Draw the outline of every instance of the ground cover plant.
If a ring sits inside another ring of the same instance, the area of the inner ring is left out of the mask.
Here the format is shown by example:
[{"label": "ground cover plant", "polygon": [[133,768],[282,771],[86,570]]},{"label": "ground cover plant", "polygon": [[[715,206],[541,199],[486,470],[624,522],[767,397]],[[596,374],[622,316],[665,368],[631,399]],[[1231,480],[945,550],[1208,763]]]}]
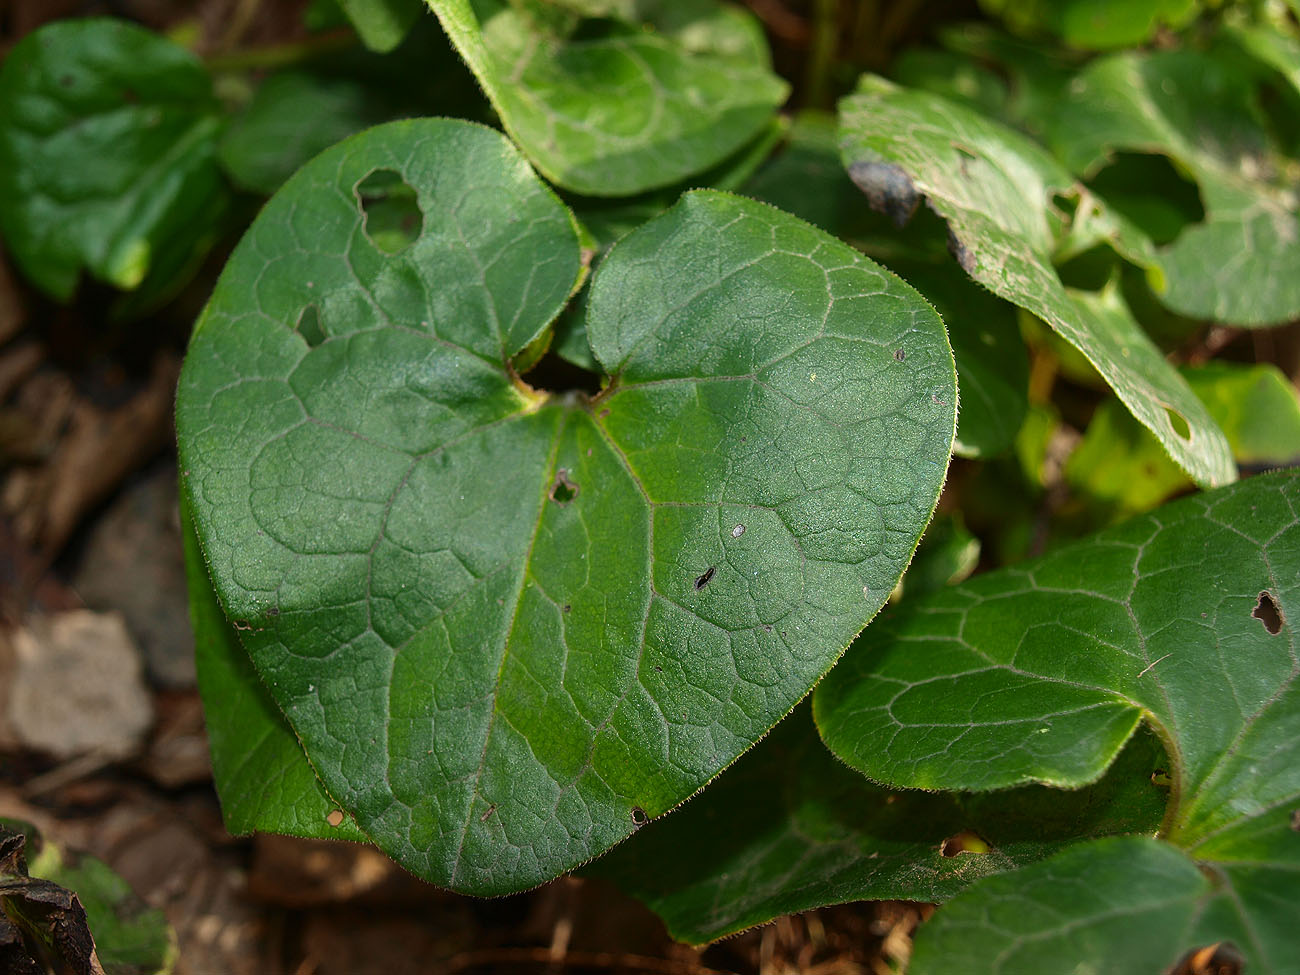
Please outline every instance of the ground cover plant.
[{"label": "ground cover plant", "polygon": [[[120,291],[112,314],[125,322],[175,295],[211,248],[239,236],[195,325],[177,394],[176,420],[191,602],[216,784],[227,828],[371,843],[421,879],[471,896],[517,893],[574,871],[611,880],[656,911],[676,939],[701,945],[796,911],[870,899],[940,903],[917,935],[909,972],[1163,971],[1211,963],[1245,973],[1300,972],[1300,695],[1294,629],[1300,590],[1300,397],[1264,339],[1300,317],[1300,11],[1283,3],[984,3],[978,22],[828,5],[797,72],[776,69],[761,22],[748,9],[710,2],[379,0],[312,6],[318,25],[352,24],[370,51],[317,59],[309,45],[273,66],[200,61],[176,41],[120,20],[66,20],[32,33],[0,65],[0,230],[21,271],[57,301],[89,276]],[[414,64],[436,84],[405,83]]]}]

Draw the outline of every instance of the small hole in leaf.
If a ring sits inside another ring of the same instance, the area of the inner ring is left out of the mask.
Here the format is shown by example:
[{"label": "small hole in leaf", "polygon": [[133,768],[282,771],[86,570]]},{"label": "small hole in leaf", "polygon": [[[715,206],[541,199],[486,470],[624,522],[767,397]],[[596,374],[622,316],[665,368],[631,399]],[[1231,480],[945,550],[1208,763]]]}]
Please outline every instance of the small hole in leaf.
[{"label": "small hole in leaf", "polygon": [[1171,788],[1173,783],[1172,778],[1167,770],[1162,768],[1156,768],[1151,775],[1151,780],[1154,785],[1160,788]]},{"label": "small hole in leaf", "polygon": [[1178,437],[1185,441],[1190,440],[1191,434],[1189,426],[1185,418],[1177,411],[1169,407],[1165,407],[1165,411],[1174,432]]},{"label": "small hole in leaf", "polygon": [[906,357],[905,349],[899,348],[893,354],[894,359],[899,362],[903,362]]},{"label": "small hole in leaf", "polygon": [[1252,617],[1261,621],[1267,631],[1272,635],[1277,635],[1281,630],[1284,621],[1279,608],[1269,593],[1265,591],[1259,594],[1257,602],[1252,612]]},{"label": "small hole in leaf", "polygon": [[419,207],[415,191],[393,170],[381,169],[373,172],[356,185],[355,190],[364,219],[364,231],[373,244],[385,254],[394,255],[406,249],[419,237],[423,224],[423,214]]},{"label": "small hole in leaf", "polygon": [[1240,953],[1230,942],[1219,942],[1188,951],[1170,971],[1170,975],[1241,975],[1243,962]]},{"label": "small hole in leaf", "polygon": [[579,491],[579,486],[569,480],[566,469],[560,469],[557,473],[556,478],[549,493],[550,499],[560,505],[568,504],[576,497]]},{"label": "small hole in leaf", "polygon": [[716,567],[710,566],[708,569],[694,580],[694,588],[698,591],[703,589],[711,580],[714,576],[716,571]]},{"label": "small hole in leaf", "polygon": [[337,828],[342,825],[344,818],[344,812],[340,809],[334,809],[326,816],[326,822],[330,827]]},{"label": "small hole in leaf", "polygon": [[280,608],[272,606],[266,610],[266,615],[272,618],[280,616]]},{"label": "small hole in leaf", "polygon": [[635,826],[640,827],[649,822],[649,818],[646,812],[640,807],[634,806],[631,810],[631,815],[632,821]]},{"label": "small hole in leaf", "polygon": [[297,332],[301,335],[310,347],[318,347],[327,337],[320,322],[320,316],[317,306],[313,304],[304,308],[295,327]]},{"label": "small hole in leaf", "polygon": [[945,857],[953,857],[963,853],[984,854],[991,852],[991,846],[982,836],[971,830],[964,830],[944,840],[940,848],[941,855]]},{"label": "small hole in leaf", "polygon": [[570,604],[564,604],[562,607],[562,612],[567,614],[571,612],[572,608]]}]

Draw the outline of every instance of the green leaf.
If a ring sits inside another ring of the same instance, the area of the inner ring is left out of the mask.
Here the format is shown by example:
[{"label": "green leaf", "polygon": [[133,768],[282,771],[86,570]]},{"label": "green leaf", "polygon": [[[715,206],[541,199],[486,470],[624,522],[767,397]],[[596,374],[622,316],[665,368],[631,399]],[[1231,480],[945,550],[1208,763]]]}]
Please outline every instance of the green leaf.
[{"label": "green leaf", "polygon": [[350,818],[342,817],[340,805],[331,799],[313,771],[296,736],[257,675],[234,630],[222,611],[212,588],[189,510],[188,493],[181,491],[181,516],[190,614],[195,636],[196,665],[211,751],[214,781],[219,795],[224,823],[232,835],[245,835],[258,831],[314,838],[367,841]]},{"label": "green leaf", "polygon": [[[1224,361],[1182,369],[1185,379],[1227,436],[1237,462],[1259,469],[1300,463],[1300,399],[1295,388],[1275,366],[1266,364],[1252,366]],[[1127,514],[1146,510],[1191,485],[1151,436],[1110,400],[1099,405],[1083,438],[1066,463],[1064,473],[1071,487],[1113,504],[1119,512]]]},{"label": "green leaf", "polygon": [[734,30],[718,29],[717,5],[664,4],[656,17],[666,30],[646,29],[653,25],[603,20],[589,30],[576,15],[536,0],[428,0],[454,45],[479,80],[507,130],[546,178],[569,190],[595,196],[622,196],[675,184],[722,161],[757,136],[786,96],[788,87],[755,57],[753,46],[739,41]]},{"label": "green leaf", "polygon": [[1268,139],[1249,80],[1212,57],[1191,50],[1119,54],[1093,62],[1077,76],[1052,119],[1050,143],[1069,167],[1087,178],[1102,168],[1112,153],[1121,150],[1164,153],[1198,181],[1206,220],[1189,228],[1158,254],[1165,287],[1154,290],[1171,309],[1186,315],[1246,326],[1278,324],[1300,315],[1300,229],[1296,199],[1300,186]]},{"label": "green leaf", "polygon": [[[508,360],[547,329],[582,276],[575,221],[499,133],[458,121],[426,120],[383,125],[339,144],[304,167],[273,197],[236,251],[195,331],[178,394],[177,422],[185,486],[221,605],[327,789],[380,847],[418,875],[461,891],[500,893],[536,885],[596,855],[694,792],[757,740],[804,695],[887,598],[937,501],[953,436],[955,371],[940,320],[916,293],[847,246],[771,207],[716,192],[696,192],[616,245],[593,280],[587,334],[609,380],[598,399],[530,390],[512,375]],[[405,250],[387,254],[369,240],[357,186],[377,170],[393,172],[413,190],[423,222]]]},{"label": "green leaf", "polygon": [[1279,971],[1300,919],[1294,900],[1280,894],[1300,867],[1300,837],[1293,826],[1300,799],[1300,696],[1293,621],[1300,612],[1300,472],[1288,470],[1185,499],[1027,564],[986,574],[925,599],[909,601],[868,631],[814,695],[814,713],[824,739],[836,754],[873,779],[900,787],[987,790],[1033,781],[1072,787],[1097,780],[1141,721],[1151,724],[1169,750],[1171,793],[1161,835],[1200,864],[1229,896],[1208,908],[1202,922],[1211,941],[1229,937],[1248,958],[1247,971]]},{"label": "green leaf", "polygon": [[[1005,975],[1031,975],[1078,970],[1075,966],[1105,959],[1105,970],[1116,975],[1147,975],[1172,969],[1185,948],[1196,944],[1193,922],[1212,898],[1211,882],[1185,857],[1165,843],[1137,837],[1116,837],[1076,846],[1043,863],[982,881],[944,907],[918,933],[909,970],[913,975],[985,975],[992,970]],[[1257,971],[1278,972],[1282,969],[1267,967]]]},{"label": "green leaf", "polygon": [[978,564],[981,546],[979,541],[964,525],[959,515],[937,515],[930,523],[913,559],[892,597],[895,601],[900,598],[920,596],[964,580],[970,576]]},{"label": "green leaf", "polygon": [[1226,440],[1186,384],[1132,318],[1115,288],[1097,295],[1068,294],[1053,264],[1053,257],[1065,244],[1074,254],[1103,239],[1127,254],[1140,248],[1135,230],[1081,197],[1071,225],[1061,228],[1060,198],[1084,192],[1060,166],[1028,138],[961,105],[931,94],[899,88],[884,80],[867,75],[857,93],[841,102],[842,153],[850,174],[877,208],[907,220],[922,196],[948,223],[959,262],[971,276],[996,294],[1038,315],[1087,357],[1137,419],[1151,430],[1174,458],[1199,484],[1216,485],[1231,481],[1236,475]]},{"label": "green leaf", "polygon": [[110,19],[61,20],[34,31],[13,47],[0,68],[0,233],[24,273],[45,292],[62,301],[71,297],[83,268],[97,278],[127,291],[141,285],[155,263],[205,250],[212,242],[227,193],[214,157],[221,124],[207,73],[193,54],[142,28]]},{"label": "green leaf", "polygon": [[[871,784],[831,756],[816,737],[806,710],[801,707],[698,797],[583,870],[612,881],[660,914],[673,938],[700,945],[788,913],[864,899],[947,900],[978,878],[1043,859],[1082,837],[1122,832],[1153,833],[1159,824],[1166,793],[1152,784],[1152,772],[1166,761],[1153,735],[1136,737],[1100,783],[1070,793],[1034,786],[987,795],[887,791]],[[987,853],[956,852],[965,839],[980,839],[991,848]]]},{"label": "green leaf", "polygon": [[297,168],[328,146],[368,126],[392,117],[392,107],[361,83],[347,78],[331,78],[305,72],[287,71],[273,75],[260,86],[244,109],[231,122],[219,143],[219,161],[234,183],[242,189],[267,195],[274,192]]},{"label": "green leaf", "polygon": [[985,11],[1003,18],[1014,30],[1024,33],[1051,32],[1071,47],[1089,50],[1102,50],[1140,45],[1153,39],[1160,30],[1186,26],[1196,17],[1202,5],[1196,0],[980,0],[980,5]]},{"label": "green leaf", "polygon": [[356,30],[358,35],[367,48],[380,53],[391,51],[401,43],[419,18],[423,9],[420,0],[336,0]]}]

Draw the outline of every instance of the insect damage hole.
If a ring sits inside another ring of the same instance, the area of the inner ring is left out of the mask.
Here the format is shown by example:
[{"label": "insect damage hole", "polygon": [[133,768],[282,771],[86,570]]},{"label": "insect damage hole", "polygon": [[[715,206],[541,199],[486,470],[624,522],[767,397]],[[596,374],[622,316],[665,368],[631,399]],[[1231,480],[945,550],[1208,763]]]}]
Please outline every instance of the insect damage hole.
[{"label": "insect damage hole", "polygon": [[321,324],[319,311],[316,305],[312,304],[305,307],[301,313],[294,329],[300,334],[310,347],[314,348],[320,345],[327,336]]},{"label": "insect damage hole", "polygon": [[944,840],[940,847],[941,856],[951,858],[963,853],[986,854],[990,852],[992,848],[990,843],[973,830],[963,830]]},{"label": "insect damage hole", "polygon": [[355,192],[364,220],[363,228],[366,235],[381,252],[394,256],[409,247],[421,234],[423,223],[423,214],[419,206],[415,190],[394,170],[380,169],[372,172],[356,185]]},{"label": "insect damage hole", "polygon": [[1182,414],[1170,407],[1166,406],[1164,408],[1171,427],[1176,435],[1181,439],[1185,441],[1191,441],[1191,431],[1186,419]]},{"label": "insect damage hole", "polygon": [[567,470],[561,469],[557,471],[556,478],[549,492],[549,498],[554,502],[560,505],[566,505],[576,498],[580,487],[569,479]]},{"label": "insect damage hole", "polygon": [[1267,591],[1261,591],[1259,595],[1251,616],[1261,621],[1266,630],[1272,635],[1280,633],[1284,620],[1279,607]]},{"label": "insect damage hole", "polygon": [[631,810],[631,818],[634,825],[639,828],[649,822],[649,817],[645,810],[635,805]]},{"label": "insect damage hole", "polygon": [[694,589],[697,591],[702,590],[711,580],[714,576],[717,568],[711,565],[708,569],[694,580]]}]

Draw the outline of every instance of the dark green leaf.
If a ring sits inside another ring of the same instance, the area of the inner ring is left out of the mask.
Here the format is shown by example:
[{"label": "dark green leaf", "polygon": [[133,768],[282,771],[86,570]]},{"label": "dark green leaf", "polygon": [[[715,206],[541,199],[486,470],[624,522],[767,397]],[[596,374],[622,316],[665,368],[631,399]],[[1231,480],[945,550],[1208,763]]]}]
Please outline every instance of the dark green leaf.
[{"label": "dark green leaf", "polygon": [[[1300,472],[1288,470],[1182,500],[1025,565],[990,573],[925,599],[904,602],[888,619],[872,627],[816,692],[814,710],[822,735],[835,753],[878,782],[933,789],[996,789],[1032,781],[1072,786],[1097,780],[1141,720],[1150,723],[1169,750],[1171,795],[1161,834],[1212,873],[1226,895],[1208,907],[1199,927],[1209,941],[1230,938],[1260,972],[1284,971],[1300,910],[1282,894],[1300,867],[1300,834],[1294,829],[1300,802],[1300,673],[1292,624],[1300,610]],[[1027,915],[1007,932],[1032,932],[1038,921]],[[1085,957],[1116,957],[1114,948],[1089,952]]]},{"label": "dark green leaf", "polygon": [[[616,245],[593,280],[587,333],[609,384],[598,399],[531,390],[510,374],[508,360],[544,332],[582,276],[575,221],[499,134],[463,122],[429,120],[380,126],[332,148],[298,172],[270,202],[233,256],[196,330],[179,389],[177,422],[186,487],[217,593],[252,660],[327,788],[378,845],[420,876],[462,890],[493,894],[538,884],[599,853],[696,791],[768,730],[823,674],[893,589],[934,507],[953,437],[955,373],[941,322],[917,294],[845,245],[771,207],[716,192],[696,192]],[[415,193],[423,223],[405,250],[386,254],[369,239],[357,187],[377,170],[395,173]]]},{"label": "dark green leaf", "polygon": [[0,69],[0,226],[8,248],[26,274],[47,293],[63,301],[71,297],[82,269],[123,290],[140,286],[154,264],[168,255],[202,253],[212,242],[227,192],[215,161],[215,146],[221,125],[207,72],[191,53],[142,28],[112,19],[57,21],[25,37],[9,53]]},{"label": "dark green leaf", "polygon": [[351,818],[343,816],[339,804],[331,799],[313,771],[295,735],[257,675],[234,630],[222,612],[212,588],[194,530],[186,491],[181,491],[181,513],[190,613],[195,635],[196,662],[212,758],[214,782],[220,798],[224,823],[233,835],[246,835],[257,830],[312,838],[366,840]]},{"label": "dark green leaf", "polygon": [[1049,32],[1059,37],[1069,46],[1082,49],[1101,50],[1138,45],[1150,41],[1161,29],[1184,27],[1195,18],[1201,6],[1198,0],[980,0],[980,5],[988,12],[1002,17],[1015,31],[1027,33]]},{"label": "dark green leaf", "polygon": [[657,31],[646,24],[602,19],[587,34],[579,16],[536,0],[428,0],[452,41],[482,85],[509,131],[544,176],[568,190],[596,196],[621,196],[675,184],[718,163],[758,135],[786,95],[787,86],[756,59],[752,44],[740,39],[731,25],[737,14],[720,14],[718,4],[666,4],[656,14]]},{"label": "dark green leaf", "polygon": [[1028,138],[961,105],[931,94],[898,88],[885,80],[867,76],[857,94],[841,102],[842,150],[849,173],[878,208],[905,221],[923,198],[948,222],[958,259],[971,276],[998,295],[1038,315],[1089,359],[1133,414],[1155,434],[1170,454],[1199,483],[1213,485],[1233,481],[1236,473],[1225,438],[1182,379],[1135,322],[1114,288],[1099,295],[1068,294],[1052,262],[1058,253],[1079,253],[1101,240],[1126,253],[1141,253],[1143,244],[1135,229],[1084,198],[1064,228],[1063,197],[1083,192],[1064,169]]},{"label": "dark green leaf", "polygon": [[[946,900],[978,878],[1041,859],[1082,837],[1121,832],[1154,832],[1160,821],[1166,792],[1152,784],[1151,773],[1165,761],[1153,735],[1136,737],[1099,784],[1076,792],[1031,786],[983,796],[889,791],[873,785],[832,757],[819,742],[803,707],[777,726],[769,737],[687,805],[586,868],[587,873],[608,878],[657,911],[675,938],[696,944],[711,941],[778,916],[825,905],[865,899]],[[986,853],[956,852],[965,836],[977,837],[992,848]]]}]

